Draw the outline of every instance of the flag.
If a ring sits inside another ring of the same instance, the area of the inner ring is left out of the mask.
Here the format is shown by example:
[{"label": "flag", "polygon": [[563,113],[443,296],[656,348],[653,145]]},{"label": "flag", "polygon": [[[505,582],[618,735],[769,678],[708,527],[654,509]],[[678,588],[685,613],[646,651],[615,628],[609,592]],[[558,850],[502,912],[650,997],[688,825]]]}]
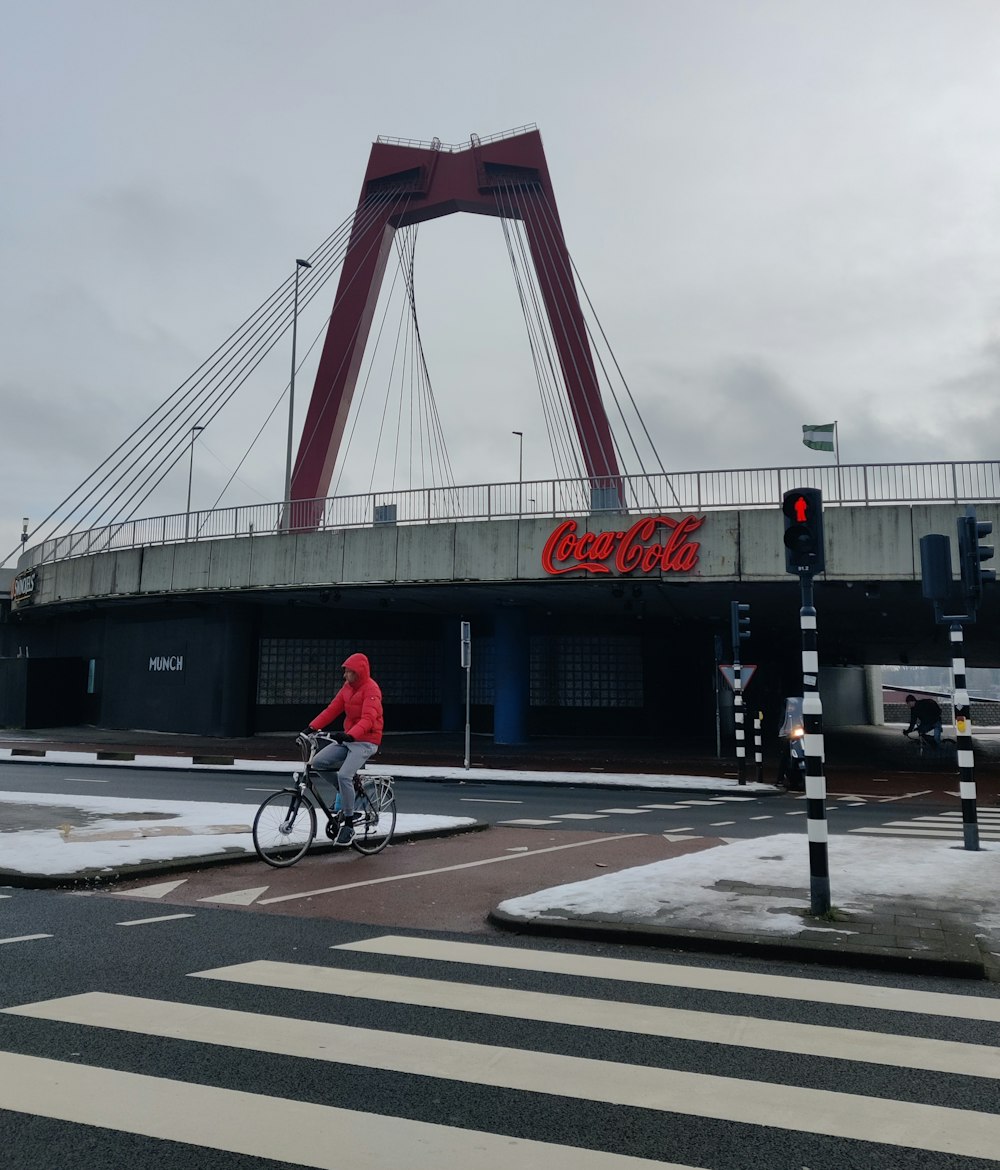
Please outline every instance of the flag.
[{"label": "flag", "polygon": [[803,425],[803,444],[812,449],[830,452],[835,452],[834,436],[836,423],[825,424]]}]

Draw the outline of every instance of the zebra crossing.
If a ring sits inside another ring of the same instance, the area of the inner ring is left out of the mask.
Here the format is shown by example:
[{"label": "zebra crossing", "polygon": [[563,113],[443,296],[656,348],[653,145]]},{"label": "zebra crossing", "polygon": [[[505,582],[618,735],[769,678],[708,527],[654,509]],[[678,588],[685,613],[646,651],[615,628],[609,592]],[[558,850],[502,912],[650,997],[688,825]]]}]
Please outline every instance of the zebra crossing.
[{"label": "zebra crossing", "polygon": [[[641,816],[668,810],[680,812],[698,806],[711,807],[753,801],[756,797],[744,796],[721,795],[704,799],[696,798],[685,799],[681,797],[668,803],[645,803],[633,806],[613,806],[597,808],[590,812],[559,812],[543,818],[515,818],[498,821],[500,825],[529,827],[546,827],[568,821],[591,821],[604,820],[614,816]],[[728,820],[725,824],[735,823]]]},{"label": "zebra crossing", "polygon": [[[923,838],[928,839],[954,839],[960,842],[963,838],[962,815],[961,810],[950,810],[938,814],[917,816],[904,820],[889,821],[882,825],[852,828],[849,832],[853,834]],[[978,808],[977,813],[980,840],[1000,840],[1000,808]]]},{"label": "zebra crossing", "polygon": [[[23,1031],[16,1051],[0,1051],[0,1110],[306,1167],[370,1170],[512,1169],[565,1170],[727,1170],[748,1165],[907,1168],[942,1164],[964,1169],[1000,1150],[1000,999],[988,994],[965,994],[416,936],[385,935],[334,945],[323,964],[261,958],[188,972],[166,998],[98,990],[2,1007],[0,1015],[63,1037],[74,1061],[28,1054]],[[302,1087],[301,1095],[254,1092],[238,1075],[245,1061],[283,1060],[281,1085]],[[626,1115],[617,1131],[597,1124],[571,1141],[546,1137],[574,1107],[581,1118]],[[113,1050],[114,1038],[141,1039],[145,1064],[132,1071],[123,1055],[108,1068],[85,1054]],[[163,1045],[162,1070],[188,1052],[195,1076],[150,1075],[148,1056]],[[232,1083],[214,1083],[205,1076],[216,1052],[234,1054]],[[482,1092],[496,1095],[488,1127],[469,1123]],[[376,1087],[367,1105],[351,1101],[345,1073]],[[769,1143],[782,1155],[741,1161],[742,1152]]]}]

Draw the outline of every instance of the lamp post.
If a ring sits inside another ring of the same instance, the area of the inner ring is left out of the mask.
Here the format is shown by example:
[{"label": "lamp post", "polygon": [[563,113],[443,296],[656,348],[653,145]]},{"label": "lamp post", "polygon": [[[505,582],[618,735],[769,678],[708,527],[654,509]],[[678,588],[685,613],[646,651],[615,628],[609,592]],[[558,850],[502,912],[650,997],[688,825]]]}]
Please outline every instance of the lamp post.
[{"label": "lamp post", "polygon": [[522,510],[523,463],[523,433],[519,431],[510,432],[517,437],[519,441],[519,449],[518,496],[518,516],[520,517]]},{"label": "lamp post", "polygon": [[22,519],[22,531],[21,535],[22,555],[25,549],[26,543],[28,538],[29,518],[24,516]]},{"label": "lamp post", "polygon": [[187,491],[187,498],[185,520],[185,541],[189,540],[190,513],[191,511],[191,497],[193,473],[193,461],[194,445],[197,434],[206,428],[202,425],[194,425],[191,429],[189,469],[189,475]]},{"label": "lamp post", "polygon": [[299,277],[301,268],[312,268],[311,262],[303,259],[296,259],[293,308],[291,362],[286,460],[284,495],[284,515],[282,527],[287,530],[291,527],[290,519],[291,497],[292,453],[294,418],[294,399],[296,364],[297,321],[298,313]]}]

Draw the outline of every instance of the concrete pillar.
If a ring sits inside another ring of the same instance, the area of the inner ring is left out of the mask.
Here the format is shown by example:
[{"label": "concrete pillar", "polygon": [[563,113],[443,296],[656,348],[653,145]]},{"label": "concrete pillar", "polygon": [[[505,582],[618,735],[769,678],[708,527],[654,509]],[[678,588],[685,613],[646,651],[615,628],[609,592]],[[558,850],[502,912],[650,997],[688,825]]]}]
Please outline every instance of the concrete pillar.
[{"label": "concrete pillar", "polygon": [[517,744],[527,740],[527,719],[529,703],[530,667],[529,639],[527,629],[527,617],[523,610],[504,608],[494,611],[495,698],[494,703],[494,742],[498,744]]}]

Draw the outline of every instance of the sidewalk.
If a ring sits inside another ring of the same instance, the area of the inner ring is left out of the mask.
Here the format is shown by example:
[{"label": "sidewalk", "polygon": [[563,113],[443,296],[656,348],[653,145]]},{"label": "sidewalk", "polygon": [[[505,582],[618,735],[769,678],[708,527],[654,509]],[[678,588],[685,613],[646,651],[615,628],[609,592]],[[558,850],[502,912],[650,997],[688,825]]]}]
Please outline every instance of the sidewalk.
[{"label": "sidewalk", "polygon": [[[660,862],[502,902],[489,916],[495,925],[521,932],[608,940],[970,978],[1000,979],[1000,914],[992,894],[1000,885],[1000,845],[984,837],[980,851],[967,851],[957,842],[833,836],[829,846],[832,912],[824,921],[811,918],[808,845],[804,832],[730,843],[704,838],[706,847]],[[253,856],[245,805],[189,805],[170,801],[110,801],[106,798],[0,793],[0,882],[34,885],[93,883],[178,867]],[[101,764],[196,769],[247,767],[279,778],[294,767],[294,745],[286,738],[225,743],[246,755],[218,752],[219,743],[139,732],[99,732],[89,729],[46,729],[44,733],[0,733],[0,760]],[[700,759],[701,774],[586,770],[511,767],[544,757],[549,765],[581,762],[549,748],[494,753],[507,767],[488,766],[485,752],[472,770],[440,764],[441,746],[428,742],[379,753],[380,767],[396,775],[659,789],[684,794],[777,794],[771,784],[738,786],[731,762]],[[881,771],[877,778],[856,759],[900,752],[893,729],[866,729],[854,741],[853,759],[840,770],[827,766],[851,790],[885,795],[890,786],[913,792],[914,773]],[[980,779],[981,830],[1000,825],[994,757],[984,751],[987,764]],[[401,813],[401,832],[439,835],[482,827],[461,818],[412,818],[429,823],[407,826]],[[917,772],[924,785],[957,790],[957,775]],[[52,855],[65,857],[70,846],[86,862],[73,868],[51,862]],[[635,751],[623,761],[631,765],[652,758]],[[20,870],[14,869],[12,841],[18,841]],[[123,861],[126,847],[139,857]]]}]

